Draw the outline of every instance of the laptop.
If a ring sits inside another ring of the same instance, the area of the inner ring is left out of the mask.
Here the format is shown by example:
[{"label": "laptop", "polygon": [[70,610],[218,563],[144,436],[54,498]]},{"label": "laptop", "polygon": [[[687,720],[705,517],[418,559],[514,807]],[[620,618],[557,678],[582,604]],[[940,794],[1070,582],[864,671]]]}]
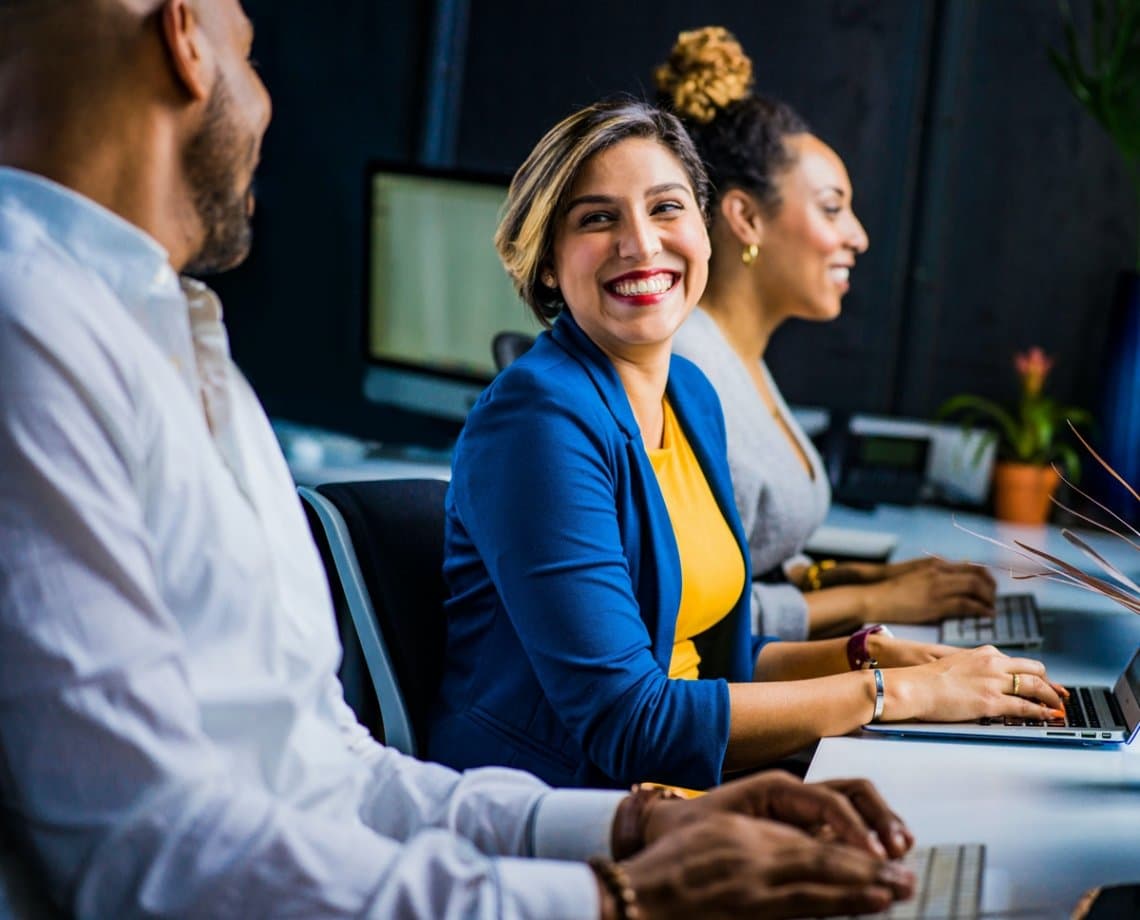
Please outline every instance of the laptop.
[{"label": "laptop", "polygon": [[998,595],[995,604],[995,613],[992,618],[971,616],[945,618],[940,625],[939,643],[965,648],[988,644],[1002,647],[1026,647],[1040,645],[1044,640],[1037,606],[1033,593]]},{"label": "laptop", "polygon": [[[974,722],[944,723],[920,722],[871,723],[864,726],[866,731],[913,737],[944,737],[1002,741],[1054,742],[1105,745],[1131,742],[1140,727],[1140,647],[1112,688],[1087,686],[1069,687],[1070,697],[1066,704],[1066,718],[1047,721],[1026,720],[1010,718],[984,718]],[[888,670],[884,676],[889,681]]]}]

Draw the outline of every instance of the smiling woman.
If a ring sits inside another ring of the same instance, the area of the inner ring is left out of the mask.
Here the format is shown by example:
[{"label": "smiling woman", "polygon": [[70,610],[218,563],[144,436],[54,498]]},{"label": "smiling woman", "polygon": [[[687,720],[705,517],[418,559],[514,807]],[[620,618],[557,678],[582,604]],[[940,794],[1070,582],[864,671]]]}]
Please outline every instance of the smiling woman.
[{"label": "smiling woman", "polygon": [[967,653],[909,669],[884,682],[879,671],[847,670],[877,657],[883,666],[934,660],[943,650],[871,636],[853,659],[845,642],[785,643],[781,654],[764,658],[773,676],[821,678],[753,683],[761,640],[751,633],[748,552],[733,498],[720,405],[709,382],[689,361],[669,355],[674,335],[705,290],[709,246],[704,217],[707,181],[689,137],[674,117],[642,103],[623,101],[594,105],[562,121],[543,138],[515,176],[495,243],[522,298],[551,328],[491,383],[471,412],[456,447],[446,509],[444,572],[449,591],[445,676],[431,715],[429,757],[459,768],[496,764],[526,769],[559,786],[624,785],[644,779],[700,788],[718,783],[724,769],[757,766],[826,734],[843,733],[874,717],[904,718],[928,715],[941,705],[950,719],[1000,712],[1042,714],[1041,704],[1007,694],[1012,668],[1024,693],[1060,704],[1038,663],[1011,660],[995,652]]},{"label": "smiling woman", "polygon": [[[638,380],[645,379],[645,399],[634,404],[635,415],[644,407],[650,417],[659,419],[672,337],[704,290],[710,246],[704,220],[691,183],[675,154],[654,139],[630,138],[588,160],[572,186],[557,221],[550,268],[544,270],[548,286],[559,290],[579,326],[613,363],[628,391],[643,392]],[[660,421],[641,428],[648,448],[660,447]]]}]

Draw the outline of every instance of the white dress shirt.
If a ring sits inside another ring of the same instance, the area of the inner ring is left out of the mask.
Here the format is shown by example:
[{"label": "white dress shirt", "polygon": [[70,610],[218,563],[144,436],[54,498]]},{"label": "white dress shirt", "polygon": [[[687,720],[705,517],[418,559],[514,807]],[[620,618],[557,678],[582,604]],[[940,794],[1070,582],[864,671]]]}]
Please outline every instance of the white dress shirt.
[{"label": "white dress shirt", "polygon": [[75,193],[28,173],[0,168],[0,792],[5,810],[28,835],[52,886],[79,916],[340,917],[592,917],[599,911],[593,874],[577,860],[608,851],[609,830],[619,793],[552,791],[529,775],[501,768],[457,773],[408,758],[375,743],[346,706],[335,673],[340,655],[325,576],[283,459],[255,395],[231,361],[218,298],[198,282],[179,283],[161,246],[138,229]]}]

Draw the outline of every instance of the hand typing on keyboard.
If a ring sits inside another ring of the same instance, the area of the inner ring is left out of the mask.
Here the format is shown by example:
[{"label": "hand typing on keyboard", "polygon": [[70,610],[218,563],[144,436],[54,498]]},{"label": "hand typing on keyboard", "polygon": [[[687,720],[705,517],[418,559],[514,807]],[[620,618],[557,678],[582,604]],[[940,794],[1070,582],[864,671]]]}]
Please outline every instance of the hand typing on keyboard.
[{"label": "hand typing on keyboard", "polygon": [[934,557],[926,557],[889,565],[857,564],[842,564],[821,574],[822,587],[831,587],[843,584],[858,585],[857,590],[865,594],[864,601],[872,619],[896,623],[935,623],[948,616],[976,616],[989,617],[993,615],[997,584],[988,570],[973,563],[957,563]]},{"label": "hand typing on keyboard", "polygon": [[1033,659],[1007,656],[990,645],[978,648],[956,651],[929,663],[914,667],[896,668],[882,672],[885,694],[881,720],[888,721],[964,722],[986,717],[1016,717],[1024,719],[1047,720],[1063,717],[1062,698],[1066,692],[1048,679],[1043,663]]},{"label": "hand typing on keyboard", "polygon": [[914,889],[914,872],[895,861],[911,849],[914,837],[867,780],[842,780],[806,784],[785,773],[773,771],[726,784],[692,800],[657,799],[644,811],[644,849],[621,862],[644,916],[687,920],[707,916],[755,916],[774,917],[829,916],[884,910],[897,900],[909,897]]},{"label": "hand typing on keyboard", "polygon": [[970,920],[979,917],[985,852],[983,844],[943,844],[932,847],[915,849],[904,859],[904,864],[915,873],[916,887],[913,897],[893,904],[888,910],[871,916],[893,920]]}]

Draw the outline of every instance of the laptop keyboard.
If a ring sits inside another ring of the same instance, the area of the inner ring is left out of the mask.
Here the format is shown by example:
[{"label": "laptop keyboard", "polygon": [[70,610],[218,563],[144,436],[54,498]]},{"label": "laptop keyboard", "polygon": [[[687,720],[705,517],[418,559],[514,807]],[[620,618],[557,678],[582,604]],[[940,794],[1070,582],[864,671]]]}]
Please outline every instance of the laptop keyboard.
[{"label": "laptop keyboard", "polygon": [[[1004,725],[1058,728],[1089,729],[1114,728],[1123,724],[1123,716],[1115,699],[1098,688],[1080,687],[1068,687],[1069,697],[1065,702],[1066,718],[1038,720],[1010,716],[1000,717],[984,717],[978,720],[979,725]],[[1111,724],[1104,726],[1093,694],[1100,696],[1103,704],[1100,711],[1107,711]],[[1098,739],[1095,730],[1079,734],[1080,739]],[[1110,739],[1111,735],[1106,732],[1101,734],[1099,741]]]},{"label": "laptop keyboard", "polygon": [[901,861],[915,873],[916,887],[914,898],[893,904],[886,912],[864,916],[894,920],[964,920],[980,917],[982,878],[985,855],[984,844],[945,844],[924,848],[915,848]]},{"label": "laptop keyboard", "polygon": [[1101,724],[1096,712],[1096,708],[1089,688],[1084,687],[1080,688],[1070,688],[1070,697],[1065,703],[1068,725],[1075,727],[1086,727],[1099,728]]},{"label": "laptop keyboard", "polygon": [[1032,646],[1042,643],[1042,633],[1038,611],[1034,595],[1026,593],[998,596],[995,603],[995,614],[994,618],[974,617],[954,617],[943,620],[940,627],[940,643],[962,647],[990,644],[997,646]]}]

